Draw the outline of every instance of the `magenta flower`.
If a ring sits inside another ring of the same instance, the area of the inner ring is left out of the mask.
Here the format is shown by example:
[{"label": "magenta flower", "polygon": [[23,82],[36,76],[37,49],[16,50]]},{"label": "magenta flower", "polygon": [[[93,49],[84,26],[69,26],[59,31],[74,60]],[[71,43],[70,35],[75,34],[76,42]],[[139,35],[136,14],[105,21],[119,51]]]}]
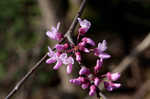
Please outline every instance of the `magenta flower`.
[{"label": "magenta flower", "polygon": [[102,66],[103,61],[98,59],[97,58],[97,62],[95,67],[94,68],[94,72],[97,73],[99,72]]},{"label": "magenta flower", "polygon": [[76,52],[75,54],[76,58],[76,61],[80,63],[81,61],[81,56],[80,52]]},{"label": "magenta flower", "polygon": [[112,75],[109,71],[106,75],[107,79],[113,81],[115,81],[119,79],[120,77],[120,73],[112,73]]},{"label": "magenta flower", "polygon": [[89,87],[90,83],[89,82],[85,82],[87,83],[84,83],[81,85],[82,89],[87,89]]},{"label": "magenta flower", "polygon": [[99,86],[100,82],[100,80],[97,76],[94,80],[94,84],[95,86]]},{"label": "magenta flower", "polygon": [[52,50],[49,46],[48,48],[49,50],[48,55],[50,58],[46,60],[46,61],[47,64],[51,64],[56,62],[56,65],[52,68],[55,70],[56,70],[61,66],[63,62],[62,59],[67,58],[67,54],[65,53],[61,53],[63,54],[56,53],[53,51]]},{"label": "magenta flower", "polygon": [[72,71],[72,65],[74,64],[74,60],[71,56],[67,58],[66,57],[61,60],[63,60],[63,64],[67,65],[67,72],[69,75]]},{"label": "magenta flower", "polygon": [[65,46],[62,44],[56,44],[55,47],[57,50],[58,51],[60,51],[65,50]]},{"label": "magenta flower", "polygon": [[109,91],[113,91],[115,89],[120,87],[122,85],[119,83],[108,82],[104,82],[104,87]]},{"label": "magenta flower", "polygon": [[80,76],[77,78],[69,80],[70,82],[71,83],[76,85],[80,85],[85,82],[85,78]]},{"label": "magenta flower", "polygon": [[94,50],[96,57],[97,55],[100,59],[101,57],[101,60],[110,58],[111,56],[108,54],[103,52],[107,49],[106,42],[106,40],[102,40],[104,41],[101,43],[99,41],[98,46],[99,47]]},{"label": "magenta flower", "polygon": [[82,41],[86,43],[87,44],[91,44],[89,45],[95,46],[95,43],[91,38],[85,37],[81,39],[83,40]]},{"label": "magenta flower", "polygon": [[80,70],[79,73],[79,75],[89,75],[90,74],[90,70],[87,68],[83,66]]},{"label": "magenta flower", "polygon": [[52,68],[55,70],[57,70],[61,65],[62,67],[62,63],[63,64],[67,65],[67,72],[69,75],[72,71],[72,65],[74,64],[74,60],[71,56],[69,57],[68,58],[66,53],[59,54],[61,53],[58,52],[56,53],[53,51],[52,50],[49,46],[48,48],[49,50],[48,55],[50,58],[46,60],[47,65],[48,64],[51,64],[56,62],[56,65]]},{"label": "magenta flower", "polygon": [[78,43],[79,50],[85,52],[85,53],[89,53],[91,51],[87,48],[86,47],[87,43],[88,44],[92,46],[95,46],[95,43],[91,38],[85,37],[83,38],[82,39],[80,43]]},{"label": "magenta flower", "polygon": [[59,21],[56,28],[54,27],[51,28],[51,31],[47,31],[46,34],[48,37],[54,40],[60,41],[63,37],[63,35],[62,34],[58,32],[60,26],[60,22]]},{"label": "magenta flower", "polygon": [[78,19],[79,23],[81,27],[79,29],[79,33],[82,35],[84,35],[88,30],[91,26],[91,23],[87,20],[86,19],[82,20],[79,18]]},{"label": "magenta flower", "polygon": [[89,96],[94,96],[94,95],[96,92],[96,87],[93,85],[90,86]]}]

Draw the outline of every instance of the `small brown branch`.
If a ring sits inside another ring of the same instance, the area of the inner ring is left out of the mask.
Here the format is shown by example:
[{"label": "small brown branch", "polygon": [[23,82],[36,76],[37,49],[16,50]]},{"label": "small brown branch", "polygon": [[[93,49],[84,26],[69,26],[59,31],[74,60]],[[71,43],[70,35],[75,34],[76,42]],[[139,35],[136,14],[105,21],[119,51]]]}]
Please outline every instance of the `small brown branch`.
[{"label": "small brown branch", "polygon": [[65,35],[65,38],[66,36],[68,40],[71,44],[75,45],[74,44],[72,37],[74,31],[76,26],[77,26],[78,21],[77,18],[79,18],[83,12],[83,11],[85,7],[86,1],[88,0],[83,0],[80,6],[79,10],[76,15],[70,27]]},{"label": "small brown branch", "polygon": [[146,94],[150,91],[150,80],[147,80],[146,82],[142,84],[142,85],[136,92],[133,96],[132,99],[143,99]]},{"label": "small brown branch", "polygon": [[[6,99],[10,99],[18,90],[25,82],[31,75],[40,65],[46,58],[47,57],[47,53],[34,65],[28,72],[16,85],[5,98]],[[72,39],[72,34],[76,26],[78,21],[77,20],[78,16],[79,18],[83,12],[83,11],[85,7],[86,1],[88,0],[83,0],[80,6],[80,8],[78,12],[77,13],[77,14],[74,19],[70,27],[65,35],[65,36],[68,40],[70,43],[74,45],[74,43]]]},{"label": "small brown branch", "polygon": [[23,84],[31,75],[39,66],[43,61],[44,60],[46,59],[47,55],[47,53],[35,64],[23,78],[19,81],[13,89],[5,98],[6,99],[10,99],[17,91]]},{"label": "small brown branch", "polygon": [[128,67],[129,67],[132,62],[136,59],[139,54],[140,54],[146,49],[150,46],[150,32],[139,45],[127,56],[123,59],[120,63],[113,71],[114,72],[122,72]]}]

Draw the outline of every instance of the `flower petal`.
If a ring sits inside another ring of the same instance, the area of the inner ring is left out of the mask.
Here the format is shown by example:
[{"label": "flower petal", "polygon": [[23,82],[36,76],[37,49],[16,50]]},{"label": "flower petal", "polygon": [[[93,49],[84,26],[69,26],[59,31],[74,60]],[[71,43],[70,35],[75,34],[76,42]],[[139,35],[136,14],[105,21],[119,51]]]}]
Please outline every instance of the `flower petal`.
[{"label": "flower petal", "polygon": [[104,52],[107,48],[106,44],[107,44],[106,40],[103,40],[101,44],[99,41],[98,46],[98,48],[100,52]]},{"label": "flower petal", "polygon": [[56,59],[52,58],[50,58],[46,60],[46,62],[47,64],[51,64],[56,62]]},{"label": "flower petal", "polygon": [[61,61],[57,61],[56,65],[52,68],[55,70],[56,70],[60,67],[62,66],[62,62]]},{"label": "flower petal", "polygon": [[100,55],[99,53],[99,57],[103,59],[107,59],[111,57],[110,55],[105,53],[101,53]]},{"label": "flower petal", "polygon": [[70,74],[72,71],[72,64],[69,64],[67,67],[67,74]]}]

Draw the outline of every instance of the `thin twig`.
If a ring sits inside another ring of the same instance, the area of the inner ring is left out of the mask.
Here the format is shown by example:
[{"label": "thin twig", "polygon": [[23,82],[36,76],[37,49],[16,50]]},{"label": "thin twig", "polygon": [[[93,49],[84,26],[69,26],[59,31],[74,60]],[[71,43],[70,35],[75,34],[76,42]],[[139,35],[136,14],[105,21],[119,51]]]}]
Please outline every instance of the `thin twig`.
[{"label": "thin twig", "polygon": [[123,59],[120,63],[113,71],[114,72],[120,72],[120,73],[124,71],[127,67],[129,67],[131,63],[135,60],[138,55],[140,54],[146,49],[150,46],[150,32],[139,45],[127,56]]},{"label": "thin twig", "polygon": [[27,81],[27,77],[28,79],[32,73],[36,70],[43,61],[43,59],[44,61],[47,56],[47,53],[35,64],[23,78],[19,81],[13,89],[5,98],[6,99],[10,99],[17,91],[23,84],[25,81],[26,79]]},{"label": "thin twig", "polygon": [[[44,61],[46,59],[47,55],[47,53],[33,66],[27,73],[16,85],[5,98],[6,99],[10,99],[18,90],[24,83],[27,79],[28,78],[29,78],[34,71],[39,67],[43,60]],[[77,20],[78,16],[79,18],[83,12],[84,8],[85,8],[86,0],[83,0],[80,6],[80,8],[78,12],[77,13],[77,14],[74,19],[70,27],[65,35],[65,36],[71,44],[74,44],[74,42],[73,42],[71,34],[73,33],[78,21]]]}]

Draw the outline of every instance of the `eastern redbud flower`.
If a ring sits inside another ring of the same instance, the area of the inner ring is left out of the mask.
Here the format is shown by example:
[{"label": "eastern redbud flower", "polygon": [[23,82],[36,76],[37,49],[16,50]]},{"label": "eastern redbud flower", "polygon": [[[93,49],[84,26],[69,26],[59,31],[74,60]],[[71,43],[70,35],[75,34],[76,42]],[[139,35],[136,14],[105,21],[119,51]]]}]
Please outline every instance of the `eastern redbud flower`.
[{"label": "eastern redbud flower", "polygon": [[94,68],[94,72],[97,73],[99,72],[102,66],[103,61],[98,59],[97,58],[97,62],[95,67]]},{"label": "eastern redbud flower", "polygon": [[60,41],[63,37],[63,35],[62,34],[58,32],[60,26],[60,22],[59,21],[56,28],[54,27],[51,28],[51,31],[47,31],[46,34],[48,37],[54,40]]},{"label": "eastern redbud flower", "polygon": [[80,51],[82,51],[86,53],[89,53],[90,52],[88,48],[85,47],[86,43],[84,42],[80,42],[78,45]]},{"label": "eastern redbud flower", "polygon": [[76,62],[77,60],[80,64],[81,59],[81,55],[80,52],[76,52],[75,54],[76,58]]},{"label": "eastern redbud flower", "polygon": [[72,65],[74,64],[74,60],[70,55],[70,57],[62,59],[63,60],[63,64],[67,65],[67,72],[69,75],[72,71]]},{"label": "eastern redbud flower", "polygon": [[95,46],[95,43],[91,38],[85,37],[81,39],[83,40],[82,41],[93,46]]},{"label": "eastern redbud flower", "polygon": [[111,56],[108,54],[103,52],[107,49],[106,42],[106,40],[102,40],[104,41],[101,43],[99,41],[98,46],[94,51],[96,56],[99,56],[97,57],[101,58],[101,60],[110,58]]},{"label": "eastern redbud flower", "polygon": [[[49,46],[48,48],[49,50],[48,55],[50,58],[46,60],[47,65],[48,64],[51,64],[56,62],[56,65],[52,68],[55,70],[56,70],[60,67],[62,66],[62,64],[68,65],[67,66],[67,72],[69,75],[72,71],[72,65],[74,64],[74,60],[70,55],[68,58],[66,53],[62,53],[56,52],[56,53],[53,51],[52,50]],[[58,49],[59,47],[62,48],[60,46],[62,45],[57,45],[59,46]]]},{"label": "eastern redbud flower", "polygon": [[78,19],[79,23],[81,27],[79,29],[79,33],[82,35],[84,35],[88,30],[91,26],[91,23],[87,20],[86,19],[82,20],[79,18]]},{"label": "eastern redbud flower", "polygon": [[61,51],[65,49],[65,46],[62,44],[56,44],[55,47],[57,50],[57,51]]},{"label": "eastern redbud flower", "polygon": [[122,85],[119,83],[114,83],[110,81],[111,82],[104,82],[104,87],[109,91],[113,91],[115,89],[120,87]]},{"label": "eastern redbud flower", "polygon": [[93,96],[96,92],[96,87],[93,85],[90,86],[89,96]]},{"label": "eastern redbud flower", "polygon": [[50,58],[46,60],[47,65],[48,64],[51,64],[56,62],[56,65],[52,68],[55,70],[56,70],[61,66],[63,62],[62,59],[66,58],[67,56],[67,54],[66,53],[62,53],[61,55],[58,53],[56,53],[53,51],[52,50],[49,46],[48,48],[49,50],[48,55]]},{"label": "eastern redbud flower", "polygon": [[83,66],[80,70],[79,73],[79,75],[89,75],[90,74],[90,70],[87,68]]},{"label": "eastern redbud flower", "polygon": [[120,73],[112,73],[112,75],[109,71],[106,75],[107,79],[113,81],[115,81],[119,79],[120,77]]},{"label": "eastern redbud flower", "polygon": [[95,86],[99,86],[100,82],[100,80],[97,76],[94,80],[94,84]]},{"label": "eastern redbud flower", "polygon": [[84,83],[81,85],[82,89],[87,89],[89,86],[90,85],[88,81],[87,83]]}]

